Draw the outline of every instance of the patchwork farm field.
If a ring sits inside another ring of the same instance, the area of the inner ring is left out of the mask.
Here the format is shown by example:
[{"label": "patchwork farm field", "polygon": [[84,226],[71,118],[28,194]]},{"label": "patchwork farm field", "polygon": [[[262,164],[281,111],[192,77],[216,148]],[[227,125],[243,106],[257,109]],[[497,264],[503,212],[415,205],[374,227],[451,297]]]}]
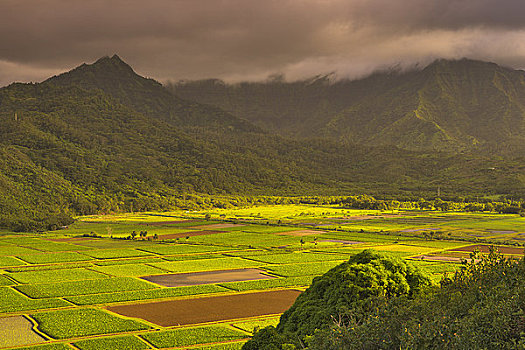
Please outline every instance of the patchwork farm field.
[{"label": "patchwork farm field", "polygon": [[319,205],[284,205],[208,211],[130,214],[81,217],[67,229],[36,234],[0,232],[0,349],[239,349],[256,328],[277,324],[279,316],[315,278],[364,249],[373,249],[408,260],[439,282],[444,273],[453,273],[473,250],[486,252],[490,244],[496,244],[500,252],[508,256],[522,256],[525,239],[525,218],[508,214],[425,211],[391,211],[355,210]]}]

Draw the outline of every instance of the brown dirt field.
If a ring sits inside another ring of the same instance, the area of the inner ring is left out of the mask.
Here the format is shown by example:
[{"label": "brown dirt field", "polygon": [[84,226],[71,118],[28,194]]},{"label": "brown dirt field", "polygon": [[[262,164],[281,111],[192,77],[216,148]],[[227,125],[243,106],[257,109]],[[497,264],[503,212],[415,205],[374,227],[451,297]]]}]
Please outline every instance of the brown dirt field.
[{"label": "brown dirt field", "polygon": [[263,274],[261,270],[257,269],[237,269],[233,270],[226,270],[202,272],[193,273],[171,274],[144,276],[140,278],[163,286],[170,287],[188,286],[195,285],[218,283],[242,281],[252,280],[271,279],[276,277],[274,277]]},{"label": "brown dirt field", "polygon": [[160,240],[167,239],[171,239],[184,238],[188,236],[192,237],[194,236],[207,235],[221,233],[225,232],[223,231],[204,230],[202,230],[204,231],[190,231],[182,233],[171,234],[161,235],[159,237]]},{"label": "brown dirt field", "polygon": [[[489,252],[489,245],[485,245],[480,244],[476,245],[473,245],[459,248],[455,248],[448,250],[451,251],[461,251],[472,252],[476,250],[476,249],[480,251],[480,252],[487,253]],[[495,246],[500,253],[505,254],[523,255],[524,253],[524,249],[523,247],[519,248],[509,247]]]},{"label": "brown dirt field", "polygon": [[190,227],[188,228],[195,229],[212,229],[229,228],[246,226],[245,224],[241,224],[225,223],[220,223],[222,224],[217,224],[203,225]]},{"label": "brown dirt field", "polygon": [[470,260],[471,259],[467,259],[458,257],[447,256],[427,255],[422,255],[414,257],[412,259],[422,260],[437,261],[454,262],[458,262],[458,263],[465,259],[466,261]]},{"label": "brown dirt field", "polygon": [[274,234],[281,235],[301,236],[304,236],[320,234],[326,233],[326,231],[314,230],[296,230],[298,231],[279,232]]},{"label": "brown dirt field", "polygon": [[167,301],[128,305],[108,306],[108,310],[125,316],[145,319],[150,322],[164,327],[212,322],[282,313],[290,307],[301,292],[296,290],[283,290],[277,291],[242,294]]}]

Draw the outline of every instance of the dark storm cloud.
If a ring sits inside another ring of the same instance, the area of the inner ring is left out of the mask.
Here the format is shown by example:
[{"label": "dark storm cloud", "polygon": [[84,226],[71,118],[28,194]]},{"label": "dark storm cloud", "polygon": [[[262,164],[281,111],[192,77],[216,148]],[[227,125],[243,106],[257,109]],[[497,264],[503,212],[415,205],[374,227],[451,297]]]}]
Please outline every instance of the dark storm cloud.
[{"label": "dark storm cloud", "polygon": [[525,21],[522,0],[278,0],[112,0],[1,0],[0,5],[0,86],[14,80],[39,80],[84,62],[90,62],[101,56],[117,53],[143,74],[162,80],[173,80],[218,77],[230,80],[261,79],[274,72],[284,72],[292,79],[336,70],[341,75],[359,76],[379,67],[400,63],[408,65],[441,57],[450,58],[467,56],[522,67],[525,56]]}]

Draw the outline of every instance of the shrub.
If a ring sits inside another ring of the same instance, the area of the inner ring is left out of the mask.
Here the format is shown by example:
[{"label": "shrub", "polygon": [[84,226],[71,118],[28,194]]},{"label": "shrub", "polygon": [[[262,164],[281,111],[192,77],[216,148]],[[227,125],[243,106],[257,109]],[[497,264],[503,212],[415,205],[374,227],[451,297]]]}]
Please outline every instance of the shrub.
[{"label": "shrub", "polygon": [[247,342],[243,348],[248,350],[257,349],[281,349],[273,345],[289,343],[299,346],[316,331],[328,328],[333,318],[363,318],[368,314],[370,307],[374,305],[379,301],[402,295],[415,296],[425,287],[430,285],[430,279],[413,267],[400,259],[368,250],[352,256],[348,261],[333,268],[322,276],[314,278],[312,285],[303,293],[299,296],[291,308],[282,315],[279,323],[275,329],[267,328],[256,333],[253,339]]}]

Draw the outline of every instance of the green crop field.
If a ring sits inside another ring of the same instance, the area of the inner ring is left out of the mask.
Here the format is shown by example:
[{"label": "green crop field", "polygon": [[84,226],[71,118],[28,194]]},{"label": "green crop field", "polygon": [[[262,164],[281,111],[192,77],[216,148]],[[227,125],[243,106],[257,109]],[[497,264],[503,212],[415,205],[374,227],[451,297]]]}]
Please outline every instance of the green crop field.
[{"label": "green crop field", "polygon": [[99,266],[113,266],[117,265],[140,264],[144,264],[156,262],[160,262],[164,261],[162,258],[158,257],[142,257],[138,258],[132,258],[116,259],[112,259],[104,261],[98,261],[94,262],[94,265]]},{"label": "green crop field", "polygon": [[238,328],[246,332],[250,333],[254,333],[254,330],[263,328],[269,326],[275,326],[278,324],[279,320],[280,317],[271,317],[269,318],[263,318],[246,321],[233,323],[232,326],[236,328]]},{"label": "green crop field", "polygon": [[38,253],[42,251],[40,251],[36,249],[33,249],[20,246],[12,245],[3,245],[1,246],[0,247],[0,256],[14,256]]},{"label": "green crop field", "polygon": [[269,271],[278,275],[287,277],[302,276],[315,275],[319,275],[323,274],[332,268],[340,264],[343,260],[337,261],[325,261],[309,263],[288,264],[284,265],[272,266],[267,268]]},{"label": "green crop field", "polygon": [[108,275],[120,277],[131,276],[141,276],[166,273],[161,269],[149,265],[143,264],[127,264],[125,265],[119,265],[99,266],[93,267],[92,270],[103,273]]},{"label": "green crop field", "polygon": [[210,259],[223,258],[227,256],[229,256],[233,253],[214,253],[209,254],[205,253],[199,253],[201,254],[181,255],[177,255],[163,256],[163,259],[167,261],[184,261],[193,260]]},{"label": "green crop field", "polygon": [[67,310],[61,310],[32,314],[31,316],[38,324],[38,329],[44,333],[55,339],[64,339],[90,335],[114,333],[148,329],[150,327],[145,324],[132,320],[118,317],[97,309],[69,309]]},{"label": "green crop field", "polygon": [[108,337],[104,337],[98,338],[93,339],[83,340],[73,343],[76,347],[82,350],[137,350],[150,349],[150,346],[143,341],[139,338],[135,336],[129,335],[131,336]]},{"label": "green crop field", "polygon": [[35,310],[55,308],[69,306],[72,304],[61,299],[53,298],[48,298],[39,300],[31,299],[15,290],[8,287],[0,287],[0,313],[8,313],[30,310]]},{"label": "green crop field", "polygon": [[195,245],[185,244],[158,244],[153,246],[145,248],[142,248],[143,251],[161,255],[171,255],[190,254],[210,252],[217,251],[224,251],[231,250],[226,247],[216,246]]},{"label": "green crop field", "polygon": [[44,264],[55,263],[68,262],[85,261],[92,260],[92,258],[88,256],[74,252],[59,252],[55,253],[50,253],[28,254],[24,254],[18,255],[18,258],[29,263],[34,264]]},{"label": "green crop field", "polygon": [[50,252],[73,251],[85,250],[89,248],[78,245],[60,242],[46,241],[38,240],[31,243],[17,243],[21,246],[27,247],[41,251]]},{"label": "green crop field", "polygon": [[[369,210],[351,210],[338,207],[309,205],[286,205],[192,212],[124,214],[81,218],[67,229],[37,234],[7,232],[0,234],[0,315],[22,315],[34,321],[36,329],[49,337],[60,341],[42,340],[43,344],[28,345],[26,349],[140,349],[172,347],[215,350],[239,349],[255,328],[276,324],[279,318],[274,315],[222,321],[217,324],[196,325],[183,327],[163,327],[139,318],[126,318],[105,310],[109,307],[185,299],[196,299],[214,296],[231,296],[241,293],[305,288],[318,276],[364,249],[373,249],[408,260],[438,283],[445,273],[452,273],[461,266],[457,261],[432,261],[417,259],[422,255],[443,258],[461,256],[448,250],[473,244],[492,243],[522,245],[520,233],[525,233],[525,218],[509,214],[418,211],[401,210],[385,212]],[[203,284],[174,287],[166,287],[143,280],[141,276],[185,273],[188,281],[192,281],[192,273],[250,269],[258,268],[273,277],[269,279],[198,282]],[[208,230],[221,232],[168,241],[159,240],[123,239],[133,232],[148,231],[148,237],[192,231]],[[88,235],[93,232],[103,237],[68,240],[76,236]],[[212,220],[203,220],[210,213]]]},{"label": "green crop field", "polygon": [[207,294],[223,292],[227,292],[228,289],[219,285],[211,284],[206,285],[201,285],[180,287],[168,288],[161,288],[155,289],[107,293],[67,297],[66,300],[78,305],[88,305],[105,304],[128,301],[132,301],[152,299],[170,298],[203,294]]},{"label": "green crop field", "polygon": [[14,267],[4,268],[5,271],[13,273],[22,272],[37,271],[56,270],[71,269],[75,269],[95,266],[88,262],[75,262],[73,263],[62,264],[28,265],[18,266]]},{"label": "green crop field", "polygon": [[271,279],[255,280],[251,281],[231,282],[221,283],[220,285],[229,289],[237,291],[260,290],[264,289],[279,288],[301,286],[309,286],[314,276],[298,276],[296,277],[277,278]]},{"label": "green crop field", "polygon": [[297,252],[295,253],[283,254],[267,255],[255,256],[249,257],[249,259],[259,261],[264,263],[273,264],[289,264],[300,263],[317,262],[326,261],[345,260],[349,258],[349,254],[337,254],[315,253],[307,253]]},{"label": "green crop field", "polygon": [[72,350],[72,348],[66,344],[64,343],[51,343],[53,344],[48,344],[40,345],[25,347],[19,347],[15,349],[19,350]]},{"label": "green crop field", "polygon": [[242,341],[238,342],[227,342],[229,343],[211,345],[203,346],[192,347],[189,349],[196,350],[237,350],[241,349],[245,342],[246,341]]},{"label": "green crop field", "polygon": [[0,268],[10,267],[15,266],[25,265],[26,264],[25,262],[20,260],[13,257],[5,256],[1,257],[0,258]]},{"label": "green crop field", "polygon": [[59,283],[35,284],[27,284],[14,286],[16,289],[32,298],[43,298],[58,297],[80,295],[104,293],[124,291],[135,290],[144,290],[156,288],[153,284],[148,283],[141,280],[129,277],[117,277],[113,278],[109,278],[93,280],[74,281]]},{"label": "green crop field", "polygon": [[168,331],[164,331],[152,333],[148,333],[141,336],[149,342],[158,348],[179,347],[218,342],[223,342],[238,339],[246,338],[249,336],[245,333],[237,330],[222,326],[207,326],[209,327],[187,328],[177,329]]},{"label": "green crop field", "polygon": [[106,278],[107,276],[101,273],[83,268],[73,268],[69,269],[50,270],[36,271],[31,271],[10,273],[6,274],[20,283],[25,283],[27,284],[32,283],[36,284],[41,283],[45,283],[51,281],[55,283],[70,281],[86,280],[93,279]]},{"label": "green crop field", "polygon": [[15,282],[14,282],[7,277],[8,276],[0,275],[0,286],[9,286],[15,284],[17,283]]},{"label": "green crop field", "polygon": [[224,257],[222,258],[193,260],[185,261],[176,261],[156,263],[149,264],[152,266],[165,270],[176,273],[198,272],[203,271],[223,270],[232,269],[237,269],[259,267],[265,265],[264,263],[233,257]]},{"label": "green crop field", "polygon": [[108,249],[92,250],[84,253],[84,254],[94,258],[100,259],[104,259],[125,258],[132,257],[151,256],[152,254],[144,251],[133,249],[129,249],[123,248],[125,249]]}]

